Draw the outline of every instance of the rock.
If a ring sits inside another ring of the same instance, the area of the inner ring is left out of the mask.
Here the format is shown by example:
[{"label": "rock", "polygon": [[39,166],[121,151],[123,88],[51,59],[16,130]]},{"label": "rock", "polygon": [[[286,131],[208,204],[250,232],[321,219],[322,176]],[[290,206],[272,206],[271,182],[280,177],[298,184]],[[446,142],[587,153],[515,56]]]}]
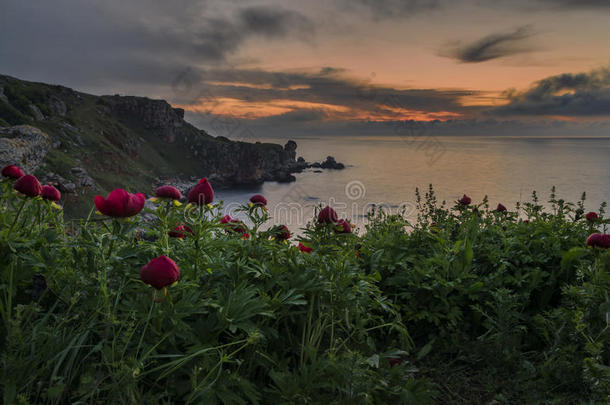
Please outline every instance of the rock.
[{"label": "rock", "polygon": [[78,131],[78,129],[70,124],[66,122],[62,122],[61,125],[64,130],[66,130],[77,133]]},{"label": "rock", "polygon": [[181,108],[173,108],[174,112],[182,119],[184,119],[185,110]]},{"label": "rock", "polygon": [[38,107],[33,104],[30,104],[29,107],[33,117],[36,121],[41,121],[45,119],[45,117],[42,113]]},{"label": "rock", "polygon": [[298,163],[306,163],[305,159],[302,157],[298,157],[297,162]]},{"label": "rock", "polygon": [[[60,184],[61,188],[68,193],[76,193],[76,185],[73,183],[71,182],[67,182],[69,183],[64,183]],[[61,192],[61,189],[60,190]]]},{"label": "rock", "polygon": [[53,172],[46,174],[43,178],[44,183],[52,185],[56,187],[60,192],[65,193],[76,194],[76,185],[57,174]]},{"label": "rock", "polygon": [[15,164],[21,167],[27,173],[33,173],[43,161],[51,145],[50,137],[45,133],[38,129],[28,125],[18,125],[20,126],[4,127],[0,128],[0,168],[10,164]]},{"label": "rock", "polygon": [[1,84],[0,86],[0,101],[2,101],[6,103],[9,103],[9,101],[5,94],[4,93],[4,88]]},{"label": "rock", "polygon": [[290,174],[290,172],[283,170],[281,170],[274,173],[274,180],[280,183],[285,183],[292,182],[296,181],[296,177]]},{"label": "rock", "polygon": [[67,106],[62,100],[55,96],[51,96],[48,101],[48,103],[49,107],[54,115],[65,116],[67,112]]},{"label": "rock", "polygon": [[62,145],[61,141],[57,140],[56,140],[52,142],[52,148],[56,149],[60,149]]},{"label": "rock", "polygon": [[285,144],[284,149],[288,154],[289,159],[294,161],[296,157],[296,150],[297,146],[296,142],[290,140]]},{"label": "rock", "polygon": [[71,168],[71,170],[72,174],[73,173],[77,180],[78,186],[83,187],[93,187],[94,183],[92,179],[88,176],[87,172],[84,168],[80,167],[75,167]]},{"label": "rock", "polygon": [[173,143],[179,135],[184,135],[182,130],[184,126],[184,110],[179,108],[172,108],[171,105],[164,100],[154,100],[142,97],[126,96],[116,96],[102,96],[102,100],[110,105],[111,109],[118,115],[124,119],[131,121],[139,121],[144,128],[155,131],[163,140],[169,143]]},{"label": "rock", "polygon": [[345,168],[344,164],[336,162],[335,158],[331,156],[327,156],[327,157],[326,161],[322,162],[320,165],[321,168],[328,169],[333,169],[340,170]]}]

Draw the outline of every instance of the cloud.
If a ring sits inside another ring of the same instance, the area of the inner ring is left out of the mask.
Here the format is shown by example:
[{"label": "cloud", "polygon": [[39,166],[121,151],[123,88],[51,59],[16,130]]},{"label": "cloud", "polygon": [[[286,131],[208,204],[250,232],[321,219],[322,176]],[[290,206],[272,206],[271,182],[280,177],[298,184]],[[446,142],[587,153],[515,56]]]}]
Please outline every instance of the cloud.
[{"label": "cloud", "polygon": [[[160,0],[104,1],[57,0],[52,2],[37,0],[25,1],[7,0],[2,2],[0,17],[0,71],[22,78],[58,83],[80,88],[86,91],[134,91],[134,87],[153,89],[162,81],[166,83],[186,66],[216,65],[223,64],[251,38],[260,37],[282,41],[288,37],[311,38],[316,26],[304,14],[278,6],[251,6],[227,3],[220,7],[214,1],[184,0],[169,2]],[[147,93],[154,95],[154,90]]]},{"label": "cloud", "polygon": [[278,37],[286,35],[292,32],[305,33],[311,33],[314,29],[312,22],[305,16],[297,12],[276,7],[266,6],[260,6],[256,7],[251,7],[242,9],[239,14],[243,31],[250,33],[255,33],[264,35],[268,37]]},{"label": "cloud", "polygon": [[348,7],[355,11],[364,11],[377,18],[385,18],[410,16],[424,12],[428,12],[439,9],[450,3],[446,0],[354,0],[338,0],[341,7]]},{"label": "cloud", "polygon": [[[376,120],[407,119],[431,119],[469,115],[478,110],[478,107],[464,107],[460,99],[478,94],[470,90],[412,89],[400,89],[374,84],[349,77],[340,69],[328,67],[320,71],[302,72],[274,72],[250,69],[212,69],[196,71],[181,81],[189,85],[177,85],[173,102],[188,110],[256,119],[275,115],[285,119]],[[299,116],[295,111],[308,112]]]},{"label": "cloud", "polygon": [[610,117],[610,66],[593,70],[586,73],[571,74],[567,73],[546,78],[537,82],[528,90],[521,92],[510,90],[505,93],[509,100],[508,104],[493,109],[488,112],[498,115],[538,116],[542,115],[553,116],[578,117],[597,116]]},{"label": "cloud", "polygon": [[565,8],[610,8],[610,2],[606,0],[539,0],[540,2]]},{"label": "cloud", "polygon": [[466,43],[458,42],[450,45],[440,51],[440,55],[457,59],[459,61],[465,63],[477,63],[521,53],[534,51],[533,46],[527,42],[531,37],[535,35],[531,26],[527,25],[516,28],[512,31],[500,33],[493,33],[471,43]]}]

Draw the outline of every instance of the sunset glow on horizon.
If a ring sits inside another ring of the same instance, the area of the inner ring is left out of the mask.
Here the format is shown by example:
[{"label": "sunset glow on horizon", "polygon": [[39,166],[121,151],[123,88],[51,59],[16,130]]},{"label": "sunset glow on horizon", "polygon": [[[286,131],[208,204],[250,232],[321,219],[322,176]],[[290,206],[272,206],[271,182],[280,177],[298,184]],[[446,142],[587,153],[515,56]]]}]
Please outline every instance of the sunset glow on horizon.
[{"label": "sunset glow on horizon", "polygon": [[[111,2],[94,2],[90,5],[61,0],[60,4],[29,7],[26,2],[9,1],[1,6],[2,29],[12,34],[0,36],[2,72],[22,78],[62,84],[99,94],[134,94],[163,99],[187,111],[187,117],[202,126],[210,114],[266,125],[276,125],[279,121],[297,126],[341,122],[483,120],[589,122],[610,122],[610,3],[596,1],[552,0],[480,2],[474,0],[444,1],[382,0],[374,3],[364,0],[315,0],[305,3],[262,0],[256,3],[187,0],[178,9],[163,2],[138,0],[120,6]],[[64,41],[41,41],[47,31]],[[44,21],[36,24],[23,24],[38,15],[45,15]],[[30,60],[21,57],[23,48],[32,49]]]}]

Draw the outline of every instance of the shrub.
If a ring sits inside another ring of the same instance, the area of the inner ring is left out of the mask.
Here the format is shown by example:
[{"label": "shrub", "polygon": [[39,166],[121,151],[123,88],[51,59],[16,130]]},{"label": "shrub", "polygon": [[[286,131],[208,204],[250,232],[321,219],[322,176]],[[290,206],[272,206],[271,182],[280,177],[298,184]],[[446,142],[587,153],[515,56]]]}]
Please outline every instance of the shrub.
[{"label": "shrub", "polygon": [[[364,234],[336,233],[335,224],[310,221],[298,241],[312,250],[307,251],[277,237],[278,227],[268,227],[269,214],[262,204],[246,204],[240,209],[248,219],[238,224],[245,232],[230,232],[221,205],[183,205],[170,199],[156,199],[155,209],[143,209],[158,219],[144,224],[138,217],[114,218],[91,213],[86,220],[64,222],[61,209],[38,197],[25,199],[14,192],[11,180],[4,180],[0,208],[0,262],[1,368],[0,381],[6,403],[151,403],[254,404],[330,403],[334,404],[445,403],[548,403],[607,402],[610,391],[609,325],[610,251],[601,247],[584,247],[588,234],[607,231],[603,205],[595,223],[584,219],[584,200],[574,205],[552,197],[546,209],[535,196],[515,212],[491,210],[487,202],[449,205],[438,204],[432,188],[418,200],[418,215],[414,222],[373,209]],[[184,228],[181,237],[169,237],[178,224]]]}]

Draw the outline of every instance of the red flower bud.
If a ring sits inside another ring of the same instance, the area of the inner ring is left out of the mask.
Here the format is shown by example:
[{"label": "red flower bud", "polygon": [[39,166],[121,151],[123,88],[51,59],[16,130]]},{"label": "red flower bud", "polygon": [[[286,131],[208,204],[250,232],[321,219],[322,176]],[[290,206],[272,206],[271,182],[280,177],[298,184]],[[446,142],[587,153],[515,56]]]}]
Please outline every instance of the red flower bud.
[{"label": "red flower bud", "polygon": [[27,196],[32,197],[36,197],[42,194],[42,187],[40,183],[35,176],[31,175],[24,175],[17,180],[14,184],[13,188],[17,191]]},{"label": "red flower bud", "polygon": [[326,224],[333,223],[337,223],[338,219],[338,216],[335,210],[328,206],[323,209],[322,209],[318,215],[318,223],[322,223]]},{"label": "red flower bud", "polygon": [[596,247],[601,247],[602,241],[602,234],[598,233],[592,233],[586,240],[586,246]]},{"label": "red flower bud", "polygon": [[174,261],[164,255],[152,260],[140,269],[140,277],[143,282],[159,290],[172,284],[178,280],[180,275],[180,270]]},{"label": "red flower bud", "polygon": [[61,198],[61,194],[59,190],[58,190],[54,187],[50,185],[46,185],[42,186],[42,198],[51,201],[55,202],[60,200]]},{"label": "red flower bud", "polygon": [[335,232],[338,233],[351,233],[352,229],[352,227],[350,223],[343,219],[339,219],[335,228]]},{"label": "red flower bud", "polygon": [[259,194],[256,194],[252,196],[249,201],[253,204],[256,205],[265,206],[267,205],[267,201],[265,197]]},{"label": "red flower bud", "polygon": [[168,232],[168,236],[178,238],[183,238],[185,237],[187,232],[192,234],[193,232],[191,228],[189,226],[185,225],[179,225],[181,226],[176,225],[173,230]]},{"label": "red flower bud", "polygon": [[311,253],[313,250],[313,248],[308,247],[305,245],[299,242],[298,247],[299,250],[306,253]]},{"label": "red flower bud", "polygon": [[[240,220],[231,218],[229,215],[226,215],[221,219],[220,224],[227,225],[226,229],[227,233],[238,233],[243,235],[246,234],[246,228],[244,223]],[[249,239],[249,234],[248,237]]]},{"label": "red flower bud", "polygon": [[496,209],[497,212],[503,212],[507,211],[507,209],[503,204],[499,203]]},{"label": "red flower bud", "polygon": [[143,193],[133,194],[129,193],[123,189],[115,189],[110,193],[106,199],[101,196],[95,196],[94,201],[96,207],[103,215],[120,218],[129,217],[136,215],[143,209],[145,202],[145,197]]},{"label": "red flower bud", "polygon": [[281,225],[278,229],[277,231],[276,238],[279,240],[288,240],[291,236],[291,234],[289,230],[285,225]]},{"label": "red flower bud", "polygon": [[3,168],[1,172],[2,176],[13,179],[18,179],[24,175],[23,171],[17,166],[15,165],[8,165]]},{"label": "red flower bud", "polygon": [[193,203],[198,205],[202,205],[211,204],[214,198],[214,193],[210,183],[208,182],[206,178],[202,178],[199,183],[192,188],[189,192],[187,198],[189,203]]},{"label": "red flower bud", "polygon": [[597,213],[593,212],[590,212],[586,214],[586,220],[590,222],[593,222],[599,218]]},{"label": "red flower bud", "polygon": [[463,205],[469,205],[471,202],[472,201],[470,197],[465,194],[464,194],[461,199],[458,200],[459,203]]},{"label": "red flower bud", "polygon": [[388,358],[388,361],[391,367],[393,367],[398,366],[402,364],[402,359],[396,358]]},{"label": "red flower bud", "polygon": [[174,200],[179,200],[182,196],[179,190],[176,188],[172,186],[168,185],[163,185],[165,186],[161,186],[156,189],[156,197],[161,198],[166,198]]}]

